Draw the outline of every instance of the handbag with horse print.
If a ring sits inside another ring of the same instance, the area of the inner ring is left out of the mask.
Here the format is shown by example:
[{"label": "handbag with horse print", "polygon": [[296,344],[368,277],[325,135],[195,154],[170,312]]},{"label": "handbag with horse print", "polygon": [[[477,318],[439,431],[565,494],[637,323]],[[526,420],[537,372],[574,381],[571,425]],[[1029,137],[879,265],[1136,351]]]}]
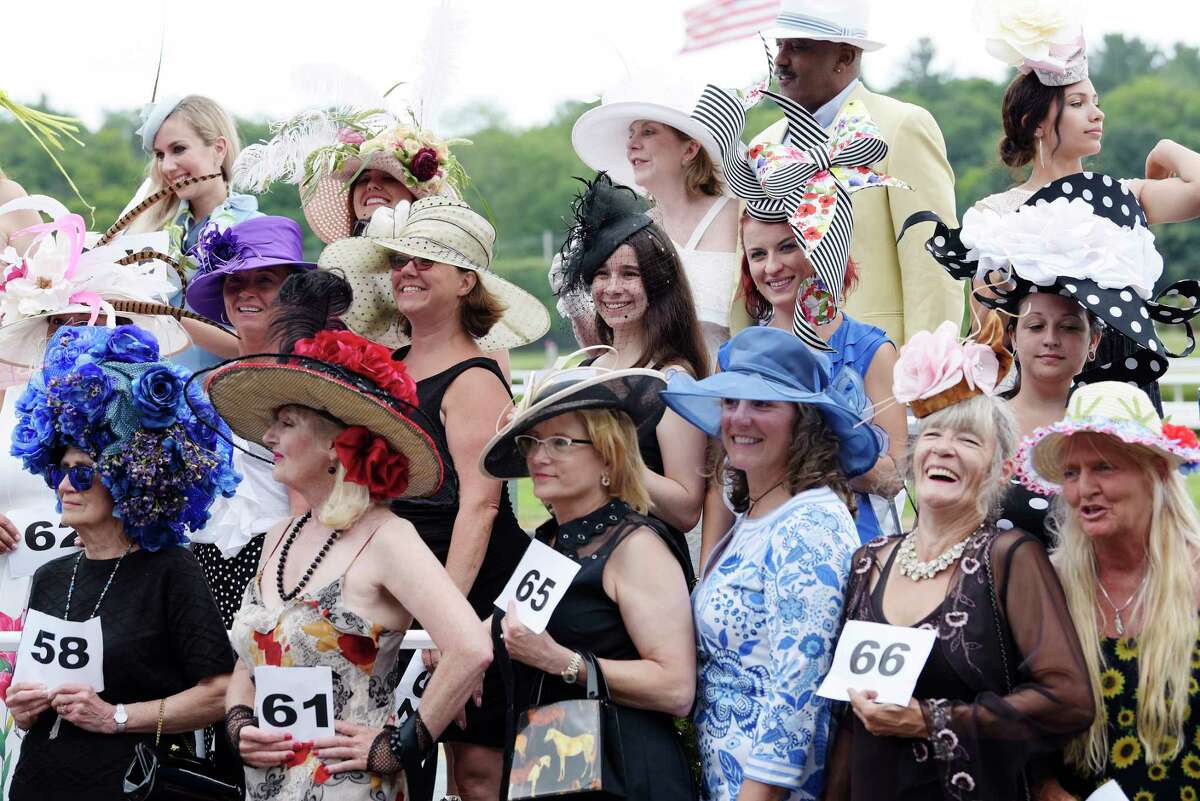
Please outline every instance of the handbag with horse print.
[{"label": "handbag with horse print", "polygon": [[[596,659],[590,654],[584,654],[587,671],[586,698],[532,706],[521,714],[512,748],[513,760],[509,778],[508,798],[512,801],[593,792],[619,797],[625,796],[624,770],[618,713]],[[538,696],[540,701],[541,688],[539,683]]]}]

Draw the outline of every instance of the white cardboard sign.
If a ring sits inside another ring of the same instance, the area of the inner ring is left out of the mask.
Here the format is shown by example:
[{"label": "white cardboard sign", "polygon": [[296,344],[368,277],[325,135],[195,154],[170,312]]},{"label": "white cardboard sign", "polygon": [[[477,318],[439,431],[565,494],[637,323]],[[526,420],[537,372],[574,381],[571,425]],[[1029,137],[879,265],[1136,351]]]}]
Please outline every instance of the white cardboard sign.
[{"label": "white cardboard sign", "polygon": [[81,684],[92,687],[97,693],[104,690],[103,658],[104,646],[100,616],[78,622],[68,621],[34,610],[29,610],[25,619],[12,682],[32,682],[41,683],[51,690],[68,683]]},{"label": "white cardboard sign", "polygon": [[861,621],[847,621],[839,638],[831,668],[818,690],[818,695],[835,700],[849,701],[848,689],[859,691],[872,690],[877,693],[876,702],[905,706],[909,703],[918,678],[936,639],[936,631]]},{"label": "white cardboard sign", "polygon": [[327,665],[311,667],[290,667],[258,666],[254,668],[255,696],[255,712],[264,730],[288,733],[297,741],[304,742],[334,735],[334,709],[331,668]]},{"label": "white cardboard sign", "polygon": [[425,669],[420,651],[416,651],[413,655],[395,690],[395,699],[397,707],[397,725],[401,724],[419,708],[421,699],[432,674]]},{"label": "white cardboard sign", "polygon": [[543,633],[554,610],[565,595],[575,575],[580,569],[580,564],[537,540],[532,540],[516,570],[495,602],[495,606],[503,613],[507,613],[509,600],[516,602],[518,620],[535,633]]},{"label": "white cardboard sign", "polygon": [[56,511],[37,508],[22,508],[6,513],[19,535],[18,545],[7,557],[9,577],[16,578],[30,576],[44,564],[65,555],[77,553],[80,549],[75,530],[59,523],[60,515]]},{"label": "white cardboard sign", "polygon": [[1115,780],[1110,779],[1098,788],[1088,797],[1086,801],[1129,801],[1128,797],[1119,785]]}]

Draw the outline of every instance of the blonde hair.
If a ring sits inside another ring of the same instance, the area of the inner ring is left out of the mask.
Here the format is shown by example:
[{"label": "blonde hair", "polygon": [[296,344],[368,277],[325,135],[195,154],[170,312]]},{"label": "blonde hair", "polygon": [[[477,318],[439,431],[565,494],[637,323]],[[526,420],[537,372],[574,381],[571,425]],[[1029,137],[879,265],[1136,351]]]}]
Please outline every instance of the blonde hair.
[{"label": "blonde hair", "polygon": [[[1147,580],[1134,608],[1134,616],[1152,610],[1154,625],[1146,625],[1138,636],[1137,732],[1149,765],[1175,758],[1184,743],[1184,725],[1189,715],[1189,691],[1193,654],[1197,636],[1196,599],[1200,581],[1195,560],[1200,553],[1200,523],[1182,477],[1173,468],[1164,479],[1159,472],[1163,458],[1149,448],[1119,444],[1113,444],[1151,483],[1152,493],[1150,532],[1147,547]],[[1090,675],[1093,699],[1097,714],[1089,730],[1067,746],[1067,760],[1076,767],[1098,773],[1106,770],[1109,748],[1107,722],[1099,678],[1108,666],[1101,647],[1096,558],[1089,538],[1083,531],[1077,515],[1059,495],[1055,500],[1051,524],[1059,541],[1051,559],[1060,577]],[[1064,438],[1055,447],[1064,449],[1070,438]]]},{"label": "blonde hair", "polygon": [[645,466],[638,446],[637,431],[631,419],[623,412],[611,409],[586,409],[578,411],[594,448],[610,469],[608,492],[610,496],[622,499],[641,514],[647,514],[649,507],[649,497],[642,478]]},{"label": "blonde hair", "polygon": [[346,480],[346,469],[340,461],[336,464],[335,484],[330,494],[315,514],[319,521],[333,529],[346,529],[355,523],[372,505],[369,490],[366,486]]},{"label": "blonde hair", "polygon": [[696,141],[698,146],[697,154],[684,165],[683,176],[686,190],[689,195],[698,195],[716,197],[721,195],[724,190],[720,172],[718,168],[701,143],[697,140],[672,126],[666,125],[668,129],[672,131],[681,142]]},{"label": "blonde hair", "polygon": [[[231,180],[233,166],[240,152],[240,141],[234,120],[225,109],[212,99],[199,95],[188,95],[180,101],[166,119],[178,117],[188,124],[206,146],[211,146],[219,138],[225,138],[227,146],[221,169],[224,182],[228,186]],[[132,232],[158,231],[174,221],[178,215],[181,201],[177,196],[173,195],[160,201],[140,216],[128,229]],[[159,160],[152,155],[145,172],[150,181],[149,194],[159,191],[168,184],[162,174]]]}]

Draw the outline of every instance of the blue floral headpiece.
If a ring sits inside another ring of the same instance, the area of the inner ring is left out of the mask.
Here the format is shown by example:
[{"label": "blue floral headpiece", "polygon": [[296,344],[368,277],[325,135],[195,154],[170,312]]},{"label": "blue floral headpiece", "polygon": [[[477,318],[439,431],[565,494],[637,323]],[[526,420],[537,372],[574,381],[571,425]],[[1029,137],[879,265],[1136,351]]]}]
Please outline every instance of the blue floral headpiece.
[{"label": "blue floral headpiece", "polygon": [[241,478],[232,468],[230,433],[197,386],[186,387],[190,374],[186,369],[159,360],[158,344],[149,333],[133,325],[113,327],[62,327],[50,339],[42,371],[35,373],[17,404],[17,425],[13,433],[11,453],[22,459],[25,469],[51,482],[49,474],[67,447],[77,447],[95,460],[101,481],[114,498],[114,515],[123,521],[126,535],[146,551],[187,543],[187,532],[200,530],[208,520],[210,505],[218,494],[231,498]]}]

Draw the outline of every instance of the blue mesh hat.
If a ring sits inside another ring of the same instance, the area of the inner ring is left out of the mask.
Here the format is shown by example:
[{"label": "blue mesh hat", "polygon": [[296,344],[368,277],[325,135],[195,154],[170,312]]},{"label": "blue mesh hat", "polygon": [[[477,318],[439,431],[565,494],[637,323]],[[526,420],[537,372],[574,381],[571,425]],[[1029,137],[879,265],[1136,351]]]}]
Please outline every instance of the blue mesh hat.
[{"label": "blue mesh hat", "polygon": [[[123,521],[126,535],[140,547],[150,551],[187,542],[187,532],[200,530],[209,518],[209,507],[218,494],[231,498],[241,478],[232,468],[230,432],[197,387],[184,388],[191,374],[185,369],[159,360],[158,345],[152,336],[134,325],[112,327],[62,327],[50,338],[43,369],[33,375],[17,404],[17,425],[13,432],[11,454],[21,459],[26,470],[52,483],[50,473],[68,446],[81,449],[95,461],[99,477],[114,499],[114,516]],[[193,408],[207,417],[199,420]]]},{"label": "blue mesh hat", "polygon": [[840,443],[839,460],[847,479],[869,471],[886,447],[886,434],[870,422],[871,410],[860,378],[853,370],[845,369],[831,377],[828,357],[806,345],[791,332],[771,327],[752,327],[743,330],[723,345],[718,352],[718,372],[700,381],[684,373],[674,373],[662,394],[667,406],[710,436],[719,437],[721,433],[721,399],[736,399],[788,402],[815,406]]}]

